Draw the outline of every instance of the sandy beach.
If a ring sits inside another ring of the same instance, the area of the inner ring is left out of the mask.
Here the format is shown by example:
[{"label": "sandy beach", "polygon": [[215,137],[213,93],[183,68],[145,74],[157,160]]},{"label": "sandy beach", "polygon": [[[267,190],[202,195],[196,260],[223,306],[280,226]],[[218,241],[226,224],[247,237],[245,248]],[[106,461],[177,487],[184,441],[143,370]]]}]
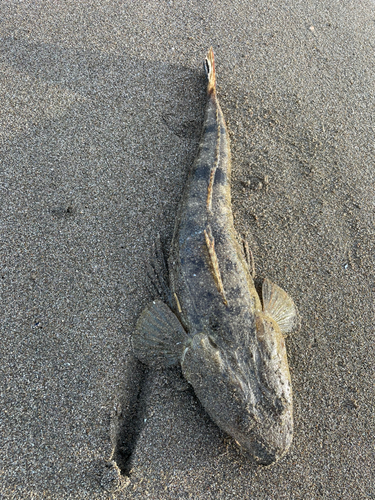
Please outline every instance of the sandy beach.
[{"label": "sandy beach", "polygon": [[[0,385],[0,498],[22,500],[183,499],[226,500],[375,499],[374,325],[375,259],[374,217],[375,5],[372,1],[189,1],[11,1],[0,4],[0,121],[0,288],[1,292]],[[253,252],[257,281],[267,277],[291,293],[302,318],[301,330],[286,341],[294,395],[294,440],[288,455],[270,467],[254,466],[212,421],[177,368],[159,371],[146,368],[133,357],[129,341],[138,316],[150,299],[145,262],[158,232],[168,255],[178,203],[198,146],[206,100],[202,62],[210,45],[215,51],[219,98],[229,130],[232,154],[232,205],[237,233],[246,237]]]}]

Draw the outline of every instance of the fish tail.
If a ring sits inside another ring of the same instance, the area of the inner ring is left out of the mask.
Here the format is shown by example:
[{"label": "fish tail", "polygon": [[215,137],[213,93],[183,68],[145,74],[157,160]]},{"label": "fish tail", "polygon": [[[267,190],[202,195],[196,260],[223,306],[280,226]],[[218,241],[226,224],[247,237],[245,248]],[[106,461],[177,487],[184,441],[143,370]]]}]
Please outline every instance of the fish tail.
[{"label": "fish tail", "polygon": [[204,66],[208,82],[207,89],[207,94],[216,93],[216,85],[215,66],[213,49],[212,46],[209,50],[205,59]]}]

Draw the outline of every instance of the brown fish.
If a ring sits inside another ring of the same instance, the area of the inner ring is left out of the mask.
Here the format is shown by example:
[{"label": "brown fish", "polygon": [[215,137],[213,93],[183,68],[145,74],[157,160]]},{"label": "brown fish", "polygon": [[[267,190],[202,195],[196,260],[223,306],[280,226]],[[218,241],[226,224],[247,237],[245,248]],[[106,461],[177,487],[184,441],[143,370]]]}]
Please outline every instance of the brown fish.
[{"label": "brown fish", "polygon": [[185,378],[193,386],[195,393],[208,413],[218,426],[235,439],[237,443],[257,463],[267,465],[276,461],[285,454],[291,444],[293,433],[293,416],[292,393],[284,336],[298,327],[298,313],[293,301],[284,290],[266,279],[262,285],[262,301],[255,288],[251,268],[235,233],[231,204],[230,186],[231,166],[229,139],[222,111],[217,98],[213,49],[209,50],[204,64],[208,80],[206,113],[198,153],[189,175],[179,208],[168,264],[169,282],[167,286],[158,271],[160,288],[164,290],[164,302],[156,300],[147,306],[139,318],[132,340],[134,353],[144,363],[158,367],[180,365]]}]

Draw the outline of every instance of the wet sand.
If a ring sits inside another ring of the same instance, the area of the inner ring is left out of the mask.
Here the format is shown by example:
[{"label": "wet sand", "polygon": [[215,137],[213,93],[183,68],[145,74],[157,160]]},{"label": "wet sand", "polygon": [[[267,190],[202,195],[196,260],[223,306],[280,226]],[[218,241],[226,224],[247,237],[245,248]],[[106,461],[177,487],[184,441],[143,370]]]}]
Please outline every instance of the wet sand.
[{"label": "wet sand", "polygon": [[[0,196],[1,340],[0,497],[8,499],[278,499],[366,499],[375,497],[374,412],[374,189],[375,43],[373,2],[280,2],[252,1],[182,2],[2,2],[1,9],[1,145]],[[216,56],[219,100],[228,123],[232,147],[232,201],[237,231],[248,238],[254,256],[257,279],[269,278],[290,292],[303,318],[300,332],[286,340],[294,393],[295,433],[292,449],[282,461],[268,468],[254,466],[237,451],[236,445],[215,426],[177,370],[149,371],[132,357],[129,341],[137,316],[149,300],[145,262],[158,232],[168,253],[179,198],[197,149],[205,106],[204,55],[212,44]]]}]

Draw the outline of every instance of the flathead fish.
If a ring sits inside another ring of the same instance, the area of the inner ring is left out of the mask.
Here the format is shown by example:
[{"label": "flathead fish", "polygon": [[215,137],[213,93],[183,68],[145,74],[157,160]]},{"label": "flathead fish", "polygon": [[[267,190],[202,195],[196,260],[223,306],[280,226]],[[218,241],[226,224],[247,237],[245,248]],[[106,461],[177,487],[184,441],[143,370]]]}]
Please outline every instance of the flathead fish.
[{"label": "flathead fish", "polygon": [[[222,111],[217,98],[213,49],[209,50],[204,64],[207,77],[207,105],[198,153],[189,174],[178,212],[168,263],[159,263],[163,258],[157,244],[157,257],[152,266],[158,289],[164,300],[156,299],[144,309],[139,318],[132,339],[134,353],[142,362],[155,367],[180,365],[184,376],[194,389],[196,395],[214,422],[234,439],[241,448],[257,463],[267,465],[276,461],[286,453],[291,443],[293,434],[293,415],[292,392],[284,336],[297,328],[298,314],[294,302],[285,291],[267,279],[263,280],[261,300],[255,288],[250,262],[234,229],[230,189],[231,165],[229,139]],[[163,278],[164,270],[169,274],[168,282]]]}]

